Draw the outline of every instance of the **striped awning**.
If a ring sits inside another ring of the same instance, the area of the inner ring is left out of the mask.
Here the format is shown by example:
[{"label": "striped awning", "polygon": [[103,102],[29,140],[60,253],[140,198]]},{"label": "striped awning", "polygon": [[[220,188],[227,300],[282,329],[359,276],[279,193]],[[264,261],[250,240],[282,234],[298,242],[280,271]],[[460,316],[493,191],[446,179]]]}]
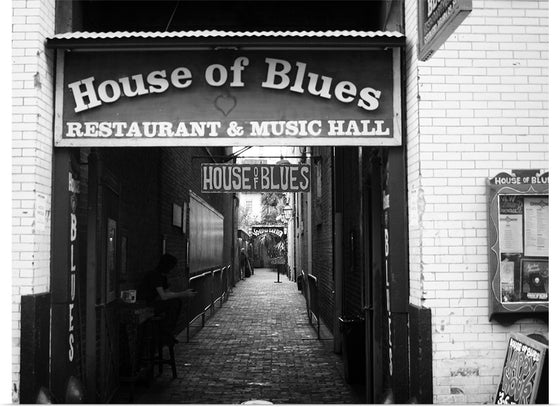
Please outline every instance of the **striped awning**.
[{"label": "striped awning", "polygon": [[47,47],[71,50],[142,49],[156,49],[223,48],[306,48],[354,48],[359,49],[393,47],[405,46],[405,35],[399,32],[375,31],[339,30],[325,31],[236,31],[214,30],[195,30],[193,31],[156,32],[73,32],[57,34],[47,39]]}]

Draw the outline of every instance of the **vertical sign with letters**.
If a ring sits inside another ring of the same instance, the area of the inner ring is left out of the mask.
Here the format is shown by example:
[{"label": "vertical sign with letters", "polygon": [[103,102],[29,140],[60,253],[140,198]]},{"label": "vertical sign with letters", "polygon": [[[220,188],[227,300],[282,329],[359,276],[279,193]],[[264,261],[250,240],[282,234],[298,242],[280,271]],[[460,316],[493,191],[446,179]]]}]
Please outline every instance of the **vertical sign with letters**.
[{"label": "vertical sign with letters", "polygon": [[418,58],[422,61],[428,60],[472,11],[472,0],[418,0],[418,39],[419,53]]},{"label": "vertical sign with letters", "polygon": [[78,208],[80,189],[78,157],[60,150],[56,154],[55,177],[61,181],[54,184],[52,214],[53,244],[58,250],[53,251],[51,281],[51,309],[50,390],[57,401],[64,401],[67,390],[69,379],[79,377],[79,365],[83,361],[81,351],[80,313],[78,308],[80,291],[78,275],[80,266]]},{"label": "vertical sign with letters", "polygon": [[73,363],[75,356],[75,327],[76,329],[75,321],[76,281],[76,268],[78,253],[76,246],[77,240],[77,210],[79,187],[79,182],[73,178],[71,172],[69,175],[69,187],[71,208],[70,215],[70,239],[69,244],[70,250],[69,279],[70,293],[68,307],[68,361]]}]

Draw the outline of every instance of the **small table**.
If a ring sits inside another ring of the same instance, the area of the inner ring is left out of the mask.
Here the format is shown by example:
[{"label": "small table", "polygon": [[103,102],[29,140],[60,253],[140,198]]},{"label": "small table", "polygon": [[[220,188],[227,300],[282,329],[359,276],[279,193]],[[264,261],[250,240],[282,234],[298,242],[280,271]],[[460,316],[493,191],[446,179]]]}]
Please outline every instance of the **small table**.
[{"label": "small table", "polygon": [[127,372],[122,372],[120,376],[120,381],[130,383],[130,399],[131,401],[134,393],[134,385],[142,376],[140,364],[144,347],[145,328],[145,323],[151,319],[154,315],[154,309],[142,303],[131,303],[121,302],[119,307],[120,329],[122,337],[121,344],[127,349],[124,349],[129,360],[129,368]]}]

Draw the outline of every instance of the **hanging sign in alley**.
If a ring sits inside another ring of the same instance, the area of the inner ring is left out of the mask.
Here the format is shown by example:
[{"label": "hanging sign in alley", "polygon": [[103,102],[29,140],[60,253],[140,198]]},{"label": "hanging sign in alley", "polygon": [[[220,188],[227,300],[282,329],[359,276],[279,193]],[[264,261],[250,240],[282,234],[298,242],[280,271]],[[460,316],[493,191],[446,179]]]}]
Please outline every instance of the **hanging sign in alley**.
[{"label": "hanging sign in alley", "polygon": [[218,192],[222,193],[247,192],[308,192],[310,189],[310,179],[311,169],[310,165],[302,164],[280,164],[276,165],[256,164],[201,164],[201,186],[203,192]]},{"label": "hanging sign in alley", "polygon": [[265,234],[272,234],[276,235],[280,237],[284,236],[286,232],[284,225],[254,225],[251,229],[253,237],[254,236],[259,236]]}]

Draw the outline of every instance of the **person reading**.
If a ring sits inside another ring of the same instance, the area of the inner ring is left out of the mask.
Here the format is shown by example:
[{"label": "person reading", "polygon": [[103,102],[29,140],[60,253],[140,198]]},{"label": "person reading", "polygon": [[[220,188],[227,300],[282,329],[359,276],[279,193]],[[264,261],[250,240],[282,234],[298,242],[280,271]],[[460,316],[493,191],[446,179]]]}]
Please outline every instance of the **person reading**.
[{"label": "person reading", "polygon": [[167,253],[162,255],[156,268],[148,272],[141,283],[138,296],[140,300],[145,300],[147,304],[154,308],[155,316],[162,316],[161,333],[164,343],[171,345],[177,343],[174,333],[176,325],[182,306],[182,298],[190,298],[195,296],[196,292],[192,289],[188,289],[181,291],[170,291],[167,276],[177,264],[177,259],[172,255]]}]

